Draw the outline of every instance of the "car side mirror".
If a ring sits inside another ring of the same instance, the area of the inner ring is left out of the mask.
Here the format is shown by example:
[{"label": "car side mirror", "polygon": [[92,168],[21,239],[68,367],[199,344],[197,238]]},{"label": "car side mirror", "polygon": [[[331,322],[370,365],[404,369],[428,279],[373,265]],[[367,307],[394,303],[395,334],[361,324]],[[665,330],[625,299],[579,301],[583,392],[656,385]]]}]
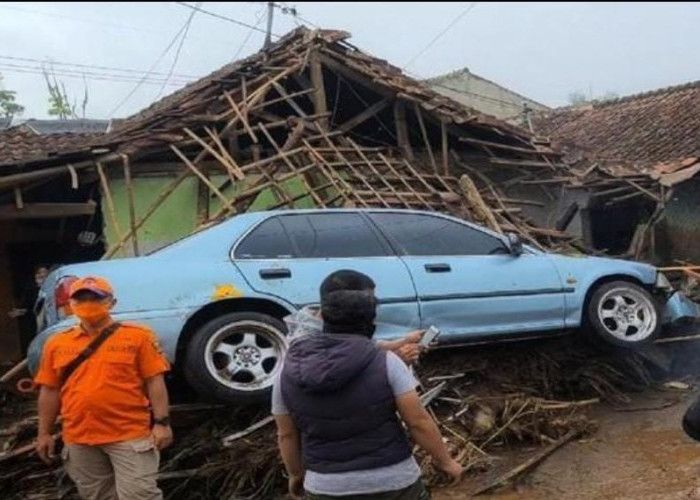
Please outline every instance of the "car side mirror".
[{"label": "car side mirror", "polygon": [[523,254],[523,245],[520,236],[514,233],[507,233],[506,236],[507,244],[511,254],[517,256]]}]

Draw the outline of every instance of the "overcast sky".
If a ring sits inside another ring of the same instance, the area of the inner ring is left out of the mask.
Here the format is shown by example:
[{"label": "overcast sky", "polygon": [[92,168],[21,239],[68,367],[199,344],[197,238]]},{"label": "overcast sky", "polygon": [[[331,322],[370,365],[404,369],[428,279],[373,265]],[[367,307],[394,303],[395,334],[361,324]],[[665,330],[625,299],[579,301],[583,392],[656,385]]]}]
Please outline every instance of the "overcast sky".
[{"label": "overcast sky", "polygon": [[[596,96],[611,92],[625,95],[700,79],[700,54],[697,31],[700,20],[700,3],[494,3],[478,2],[407,69],[424,78],[467,67],[473,72],[552,107],[567,104],[568,95],[577,90]],[[89,95],[88,118],[124,117],[138,111],[155,100],[174,59],[180,41],[174,37],[184,27],[192,10],[175,2],[151,3],[98,3],[0,2],[0,70],[3,88],[17,91],[18,101],[27,108],[22,118],[44,118],[48,107],[46,85],[40,72],[41,61],[52,61],[69,94],[81,101],[85,86],[81,73],[86,72]],[[351,43],[402,68],[473,3],[359,3],[289,2],[305,20],[327,28],[343,29],[352,33]],[[185,80],[203,76],[237,57],[247,56],[261,47],[264,35],[245,27],[201,13],[196,13],[183,43],[171,83],[164,88],[163,95],[176,90]],[[264,29],[265,5],[260,2],[202,2],[202,8]],[[272,32],[280,35],[295,27],[297,20],[276,10]],[[148,69],[158,73],[135,90],[136,83]],[[83,64],[89,67],[65,66],[59,63]],[[98,69],[93,66],[131,70]]]}]

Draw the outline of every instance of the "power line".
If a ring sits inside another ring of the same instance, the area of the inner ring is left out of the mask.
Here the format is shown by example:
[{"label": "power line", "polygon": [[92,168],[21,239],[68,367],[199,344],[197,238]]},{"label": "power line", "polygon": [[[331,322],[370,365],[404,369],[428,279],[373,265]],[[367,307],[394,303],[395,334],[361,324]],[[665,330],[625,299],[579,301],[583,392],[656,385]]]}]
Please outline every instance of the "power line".
[{"label": "power line", "polygon": [[[139,69],[122,68],[89,64],[72,63],[60,61],[56,61],[50,58],[45,60],[23,57],[0,55],[0,59],[4,59],[12,61],[27,62],[71,67],[104,70],[128,73],[136,73],[140,75],[146,74],[164,77],[168,74],[164,72],[150,71],[146,71]],[[186,74],[173,73],[171,76],[179,78],[190,79],[200,78],[199,76]]]},{"label": "power line", "polygon": [[[248,32],[248,33],[231,60],[235,61],[237,60],[244,48],[246,46],[255,30],[251,29]],[[255,27],[257,28],[264,19],[265,11],[264,9],[260,9],[256,15],[257,16]]]},{"label": "power line", "polygon": [[[53,19],[60,18],[79,23],[86,24],[93,26],[102,26],[110,28],[130,30],[150,35],[160,35],[169,34],[167,31],[153,30],[146,29],[139,27],[121,24],[103,22],[93,18],[84,18],[66,15],[56,12],[38,10],[6,5],[0,3],[0,9],[12,10],[13,11],[50,17]],[[213,40],[210,38],[191,37],[192,40],[196,40],[210,44],[213,41],[221,45],[230,46],[230,42],[219,39]]]},{"label": "power line", "polygon": [[[82,79],[84,76],[89,79],[102,80],[129,83],[133,83],[139,81],[135,76],[82,71],[66,69],[56,69],[52,68],[52,72],[58,76],[77,77]],[[35,66],[6,63],[0,62],[0,72],[7,73],[18,73],[43,74],[44,66]],[[162,78],[149,78],[143,82],[151,84],[160,84],[165,80]],[[176,80],[178,81],[172,81],[171,85],[182,85],[190,81]]]},{"label": "power line", "polygon": [[436,36],[428,43],[424,49],[423,49],[410,60],[405,64],[404,69],[408,68],[412,63],[422,55],[448,31],[462,18],[476,6],[478,2],[473,2],[452,21]]},{"label": "power line", "polygon": [[[110,120],[114,115],[135,93],[142,84],[148,77],[148,73],[145,73],[141,80],[133,88],[119,103],[109,114]],[[185,29],[186,25],[185,24],[176,34],[162,53],[158,57],[148,70],[149,72],[154,70],[160,62],[170,50],[178,39]]]},{"label": "power line", "polygon": [[[177,4],[213,17],[233,23],[238,25],[243,26],[262,33],[266,33],[266,31],[257,27],[237,20],[217,13],[205,10],[200,7],[193,6],[183,2],[174,2]],[[273,33],[272,34],[273,37],[280,38],[280,35]]]},{"label": "power line", "polygon": [[[196,10],[192,10],[187,20],[185,25],[185,29],[180,40],[176,53],[165,80],[162,85],[156,97],[157,100],[162,93],[168,81],[172,75],[175,67],[179,59],[180,54],[188,33],[190,27],[192,23],[193,19],[197,12]],[[203,2],[197,2],[196,7],[200,7]]]}]

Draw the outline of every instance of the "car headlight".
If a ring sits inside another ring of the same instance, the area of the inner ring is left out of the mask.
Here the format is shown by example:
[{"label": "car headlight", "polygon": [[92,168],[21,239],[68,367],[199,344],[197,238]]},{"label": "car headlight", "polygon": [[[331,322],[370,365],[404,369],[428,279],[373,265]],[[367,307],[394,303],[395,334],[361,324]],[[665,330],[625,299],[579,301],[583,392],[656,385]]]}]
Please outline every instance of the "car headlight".
[{"label": "car headlight", "polygon": [[673,291],[674,289],[670,282],[663,272],[657,272],[655,287],[667,291]]}]

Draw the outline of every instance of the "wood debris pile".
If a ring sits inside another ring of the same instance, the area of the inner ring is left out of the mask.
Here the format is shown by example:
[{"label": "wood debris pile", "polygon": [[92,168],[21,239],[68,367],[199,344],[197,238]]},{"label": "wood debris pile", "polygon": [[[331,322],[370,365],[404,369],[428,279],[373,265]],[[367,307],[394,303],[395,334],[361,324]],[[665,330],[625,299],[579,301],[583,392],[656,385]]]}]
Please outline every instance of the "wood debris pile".
[{"label": "wood debris pile", "polygon": [[[565,442],[596,430],[586,411],[601,400],[621,406],[629,401],[626,392],[640,389],[663,380],[663,373],[639,354],[614,352],[602,354],[563,338],[550,341],[432,353],[422,363],[417,373],[422,385],[422,399],[436,419],[454,455],[467,470],[476,475],[494,469],[501,455],[513,450],[537,449],[523,465],[502,480],[509,480],[524,473]],[[265,408],[234,408],[181,405],[173,408],[176,444],[163,453],[159,480],[167,498],[209,499],[218,498],[273,498],[285,490],[286,482],[277,449],[275,430]],[[31,452],[36,423],[34,404],[25,402],[23,411],[11,415],[14,424],[5,424],[0,436],[6,443],[0,458],[0,497],[10,499],[76,498],[74,489],[59,463],[49,469]],[[418,450],[418,459],[429,482],[434,485],[443,481],[427,457]],[[9,403],[5,408],[18,408]]]}]

